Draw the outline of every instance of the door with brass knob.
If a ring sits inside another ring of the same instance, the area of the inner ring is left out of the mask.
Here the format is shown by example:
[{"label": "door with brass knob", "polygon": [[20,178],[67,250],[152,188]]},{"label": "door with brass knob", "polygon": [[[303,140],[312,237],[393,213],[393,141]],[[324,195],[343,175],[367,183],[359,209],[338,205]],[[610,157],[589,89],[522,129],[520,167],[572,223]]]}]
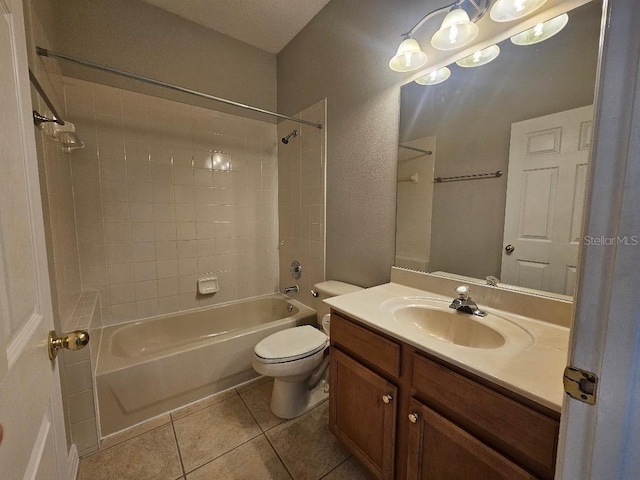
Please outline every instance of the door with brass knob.
[{"label": "door with brass knob", "polygon": [[70,350],[79,350],[85,347],[90,341],[89,333],[83,330],[78,330],[69,333],[62,337],[58,337],[55,331],[50,331],[48,338],[48,351],[50,360],[54,360],[56,357],[59,350],[63,348]]},{"label": "door with brass knob", "polygon": [[[7,480],[29,478],[53,480],[70,478],[70,456],[66,440],[59,371],[51,365],[46,352],[47,336],[54,324],[50,278],[55,278],[55,270],[49,272],[45,234],[39,173],[44,174],[37,164],[39,159],[60,161],[53,149],[46,148],[44,158],[36,150],[36,137],[41,141],[41,133],[30,124],[32,103],[29,75],[25,26],[32,23],[25,17],[23,7],[28,1],[0,1],[0,93],[0,120],[2,135],[2,173],[0,181],[0,422],[3,431],[0,449],[0,478]],[[40,81],[48,75],[39,67],[33,70]],[[67,199],[66,192],[55,191],[56,199]],[[54,169],[55,182],[64,181],[58,170]],[[60,204],[66,214],[67,202]],[[28,11],[35,10],[35,4],[30,4]],[[61,245],[68,237],[63,234]]]}]

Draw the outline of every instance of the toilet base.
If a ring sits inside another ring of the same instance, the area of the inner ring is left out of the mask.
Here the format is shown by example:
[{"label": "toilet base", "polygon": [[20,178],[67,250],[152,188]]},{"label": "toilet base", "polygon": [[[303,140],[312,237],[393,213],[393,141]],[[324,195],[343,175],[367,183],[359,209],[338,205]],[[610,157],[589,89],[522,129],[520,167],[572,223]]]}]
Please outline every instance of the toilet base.
[{"label": "toilet base", "polygon": [[329,395],[328,383],[322,381],[310,391],[307,386],[306,377],[292,382],[290,377],[285,381],[279,378],[275,378],[273,388],[270,406],[273,413],[277,416],[284,419],[291,419],[300,416],[327,399]]}]

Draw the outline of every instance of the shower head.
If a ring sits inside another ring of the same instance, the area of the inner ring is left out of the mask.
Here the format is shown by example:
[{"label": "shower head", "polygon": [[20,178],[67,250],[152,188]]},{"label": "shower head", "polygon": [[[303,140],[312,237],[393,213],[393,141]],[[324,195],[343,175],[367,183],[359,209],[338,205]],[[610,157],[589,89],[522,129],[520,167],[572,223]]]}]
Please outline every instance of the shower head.
[{"label": "shower head", "polygon": [[294,137],[298,136],[298,132],[299,131],[295,130],[285,137],[284,136],[281,140],[284,145],[285,143],[285,145],[289,143],[289,138],[293,136]]}]

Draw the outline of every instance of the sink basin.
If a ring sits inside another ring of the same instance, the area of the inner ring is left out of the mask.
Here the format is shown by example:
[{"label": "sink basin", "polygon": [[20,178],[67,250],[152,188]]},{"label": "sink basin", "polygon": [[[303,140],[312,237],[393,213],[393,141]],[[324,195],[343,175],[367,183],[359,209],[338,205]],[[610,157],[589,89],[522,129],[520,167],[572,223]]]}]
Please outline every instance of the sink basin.
[{"label": "sink basin", "polygon": [[450,309],[447,302],[435,299],[404,297],[385,302],[381,307],[382,311],[391,315],[394,322],[402,326],[412,334],[429,337],[444,342],[463,347],[481,349],[494,349],[502,347],[508,343],[517,343],[523,346],[529,346],[533,344],[533,337],[525,330],[507,319],[489,312],[486,317],[480,317]]},{"label": "sink basin", "polygon": [[462,346],[476,348],[493,349],[504,345],[505,339],[501,333],[483,323],[475,320],[472,315],[451,311],[452,313],[446,311],[420,306],[409,306],[395,310],[394,320],[414,327],[419,331],[443,341]]}]

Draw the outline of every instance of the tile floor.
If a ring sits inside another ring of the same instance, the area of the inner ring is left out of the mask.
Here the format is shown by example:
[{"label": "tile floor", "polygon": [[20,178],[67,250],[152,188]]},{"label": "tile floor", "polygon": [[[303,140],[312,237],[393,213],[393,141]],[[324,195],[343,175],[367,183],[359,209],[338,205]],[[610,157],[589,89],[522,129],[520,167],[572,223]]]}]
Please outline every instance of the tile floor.
[{"label": "tile floor", "polygon": [[298,418],[285,421],[271,414],[269,404],[272,382],[268,379],[259,379],[248,384],[222,393],[164,415],[103,440],[99,451],[82,459],[79,472],[79,480],[241,480],[249,479],[304,480],[367,480],[371,478],[361,465],[344,449],[328,430],[328,406],[327,401]]}]

